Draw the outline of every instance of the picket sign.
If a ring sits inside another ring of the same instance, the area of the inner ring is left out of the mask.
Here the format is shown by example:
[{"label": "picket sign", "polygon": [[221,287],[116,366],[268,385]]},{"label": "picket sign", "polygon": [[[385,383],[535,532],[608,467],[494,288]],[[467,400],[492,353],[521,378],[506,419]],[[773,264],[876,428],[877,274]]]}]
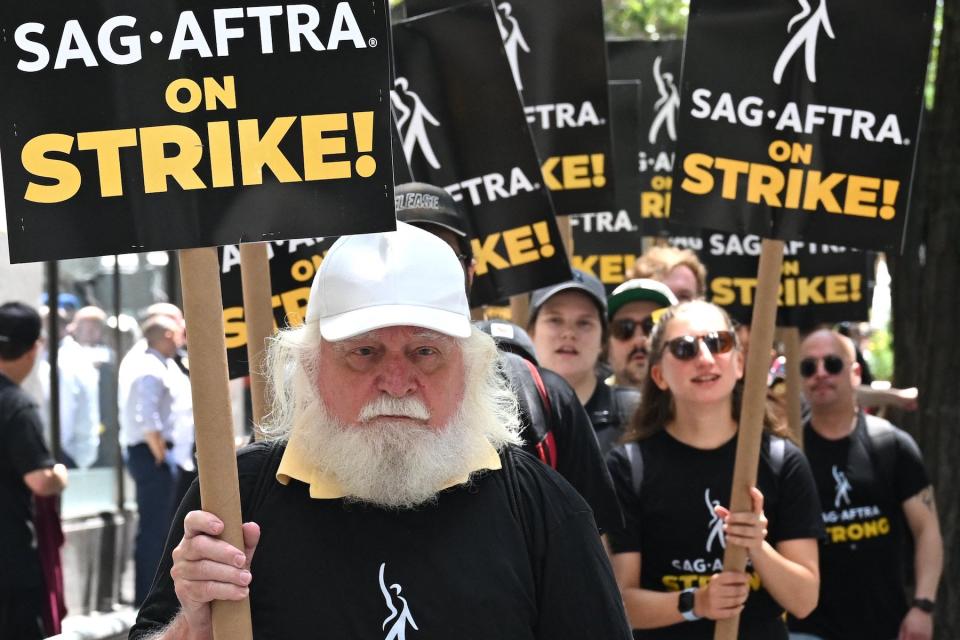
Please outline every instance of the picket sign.
[{"label": "picket sign", "polygon": [[[244,549],[241,525],[241,509],[229,389],[218,259],[215,247],[180,250],[179,255],[184,312],[186,322],[195,427],[195,434],[202,509],[215,515],[224,522],[224,530],[220,538],[240,550]],[[253,640],[249,598],[238,601],[217,600],[212,603],[213,631],[215,640]]]},{"label": "picket sign", "polygon": [[[757,468],[760,455],[763,427],[763,420],[766,409],[766,384],[769,367],[769,353],[765,346],[773,343],[780,280],[784,253],[784,242],[780,240],[763,239],[758,272],[758,282],[751,326],[751,343],[753,347],[747,354],[745,385],[739,425],[735,465],[731,493],[730,512],[752,511],[750,489],[757,483]],[[724,571],[745,571],[748,551],[743,547],[731,544],[726,547],[723,561]],[[739,615],[716,622],[714,640],[736,640],[738,635]]]},{"label": "picket sign", "polygon": [[803,447],[803,432],[801,398],[800,353],[800,336],[798,327],[786,327],[781,330],[786,360],[786,401],[788,424],[790,429],[796,438],[798,446]]},{"label": "picket sign", "polygon": [[270,402],[263,370],[266,340],[273,335],[274,323],[269,259],[266,243],[250,243],[240,245],[241,274],[243,295],[244,317],[247,329],[247,347],[252,403],[252,419],[255,437],[258,441],[261,436],[259,426],[268,410]]}]

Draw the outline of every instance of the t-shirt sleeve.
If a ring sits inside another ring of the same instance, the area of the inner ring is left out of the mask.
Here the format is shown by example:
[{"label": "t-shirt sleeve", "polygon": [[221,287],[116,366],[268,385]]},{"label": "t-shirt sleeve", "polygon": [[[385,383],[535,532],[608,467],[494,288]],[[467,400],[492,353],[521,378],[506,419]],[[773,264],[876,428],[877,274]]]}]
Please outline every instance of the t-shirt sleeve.
[{"label": "t-shirt sleeve", "polygon": [[897,501],[902,502],[912,497],[931,484],[930,480],[925,468],[920,450],[916,442],[911,435],[900,429],[896,429],[896,442],[897,452],[894,479]]},{"label": "t-shirt sleeve", "polygon": [[529,529],[527,540],[538,586],[535,637],[539,640],[594,640],[599,638],[614,640],[630,640],[631,636],[618,587],[595,525],[592,513],[582,498],[555,472],[525,453],[517,452],[515,460],[521,503]]},{"label": "t-shirt sleeve", "polygon": [[6,445],[12,467],[19,477],[36,470],[52,468],[55,463],[43,439],[39,414],[35,406],[24,400],[17,403],[11,412],[8,424],[4,426]]},{"label": "t-shirt sleeve", "polygon": [[784,457],[780,474],[777,484],[779,494],[774,514],[766,513],[770,522],[768,539],[773,543],[795,539],[811,538],[820,539],[825,533],[816,485],[809,463],[803,453],[791,442],[785,442]]},{"label": "t-shirt sleeve", "polygon": [[[141,639],[146,640],[169,624],[180,610],[180,604],[174,589],[173,579],[170,575],[172,564],[172,551],[182,540],[184,518],[190,511],[200,509],[201,505],[198,481],[195,480],[181,502],[175,515],[151,589],[138,614],[136,622],[129,634],[129,640]],[[241,500],[245,511],[248,497],[252,492],[259,478],[269,450],[268,445],[260,443],[242,449],[238,457],[238,470]],[[244,522],[248,514],[244,512]]]},{"label": "t-shirt sleeve", "polygon": [[579,513],[571,516],[547,535],[547,547],[543,567],[536,638],[546,640],[561,638],[568,640],[594,640],[599,638],[615,640],[629,640],[631,636],[620,594],[606,555],[601,545],[592,521],[587,514]]},{"label": "t-shirt sleeve", "polygon": [[641,552],[642,527],[640,509],[640,497],[635,490],[631,463],[624,445],[620,445],[609,452],[606,461],[623,515],[623,526],[610,531],[608,538],[613,553]]},{"label": "t-shirt sleeve", "polygon": [[587,502],[593,511],[599,531],[605,533],[622,526],[622,516],[615,492],[589,417],[570,386],[560,377],[545,370],[542,377],[547,385],[554,416],[553,427],[558,453],[557,470],[580,494]]}]

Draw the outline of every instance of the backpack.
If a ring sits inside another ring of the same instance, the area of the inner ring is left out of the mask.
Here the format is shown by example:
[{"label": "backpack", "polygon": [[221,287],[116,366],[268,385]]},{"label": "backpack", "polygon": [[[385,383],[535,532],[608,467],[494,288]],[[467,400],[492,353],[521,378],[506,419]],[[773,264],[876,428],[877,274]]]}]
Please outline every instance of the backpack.
[{"label": "backpack", "polygon": [[[556,470],[558,458],[556,440],[550,427],[553,423],[554,415],[551,403],[543,380],[536,365],[520,356],[502,354],[502,360],[505,373],[521,403],[527,410],[530,423],[529,429],[533,436],[530,441],[538,458],[552,468]],[[522,383],[529,378],[533,383],[532,385]]]},{"label": "backpack", "polygon": [[[638,441],[633,441],[624,445],[625,450],[630,466],[631,485],[634,491],[635,496],[639,496],[642,487],[643,477],[643,460]],[[783,466],[786,439],[776,436],[771,436],[769,445],[770,463],[775,479],[778,480]]]}]

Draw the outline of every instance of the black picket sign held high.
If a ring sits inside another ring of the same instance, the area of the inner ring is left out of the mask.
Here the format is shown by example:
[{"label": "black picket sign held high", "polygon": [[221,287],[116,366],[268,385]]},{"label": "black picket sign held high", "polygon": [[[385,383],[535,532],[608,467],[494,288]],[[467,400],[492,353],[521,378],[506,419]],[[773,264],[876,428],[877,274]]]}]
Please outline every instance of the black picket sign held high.
[{"label": "black picket sign held high", "polygon": [[570,270],[556,224],[550,194],[544,183],[531,134],[504,50],[496,17],[489,2],[473,2],[396,23],[393,28],[395,82],[391,97],[403,148],[414,179],[443,187],[463,206],[471,221],[476,238],[472,244],[477,270],[471,302],[475,307],[570,278]]},{"label": "black picket sign held high", "polygon": [[907,217],[933,20],[934,1],[878,0],[867,5],[855,0],[697,0],[692,3],[684,55],[680,114],[671,219],[700,227],[788,240],[799,239],[868,249],[899,250]]},{"label": "black picket sign held high", "polygon": [[[12,261],[19,262],[390,230],[394,228],[389,103],[389,42],[387,2],[321,0],[271,8],[284,13],[261,23],[262,7],[238,7],[220,0],[195,0],[175,3],[110,0],[94,3],[65,3],[54,0],[2,3],[0,17],[6,35],[0,43],[0,78],[7,98],[0,102],[0,146]],[[291,29],[291,25],[316,24],[313,29]]]},{"label": "black picket sign held high", "polygon": [[[615,177],[610,129],[602,4],[594,0],[565,0],[561,6],[550,0],[500,0],[492,3],[502,43],[501,54],[506,56],[516,88],[522,96],[527,121],[533,134],[547,186],[551,192],[557,215],[610,210],[613,204]],[[407,16],[411,17],[461,4],[456,0],[406,0]],[[475,52],[483,59],[493,54]]]}]

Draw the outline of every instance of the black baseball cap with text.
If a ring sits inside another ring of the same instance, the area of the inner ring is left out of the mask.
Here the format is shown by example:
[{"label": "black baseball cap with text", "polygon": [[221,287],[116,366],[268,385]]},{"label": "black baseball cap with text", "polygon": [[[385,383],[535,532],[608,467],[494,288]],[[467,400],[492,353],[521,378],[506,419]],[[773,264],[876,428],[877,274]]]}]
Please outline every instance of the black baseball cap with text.
[{"label": "black baseball cap with text", "polygon": [[410,182],[395,186],[395,208],[397,220],[418,226],[438,226],[455,234],[460,245],[469,255],[470,249],[471,227],[464,213],[447,191],[437,186],[419,182]]}]

